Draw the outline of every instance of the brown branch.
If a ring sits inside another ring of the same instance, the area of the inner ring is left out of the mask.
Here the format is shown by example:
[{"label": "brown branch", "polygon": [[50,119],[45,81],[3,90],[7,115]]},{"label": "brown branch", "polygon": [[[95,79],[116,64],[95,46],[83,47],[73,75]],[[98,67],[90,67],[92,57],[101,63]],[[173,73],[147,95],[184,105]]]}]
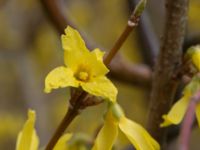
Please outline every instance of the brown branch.
[{"label": "brown branch", "polygon": [[159,126],[162,121],[162,115],[168,112],[170,108],[171,104],[174,99],[175,93],[180,79],[173,79],[173,75],[174,73],[180,65],[182,52],[181,49],[183,42],[187,17],[188,4],[188,0],[166,0],[166,21],[163,40],[161,46],[160,51],[155,68],[155,71],[152,82],[153,84],[150,101],[151,101],[147,124],[147,127],[152,136],[161,144],[164,140],[166,131],[164,128],[160,128]]},{"label": "brown branch", "polygon": [[197,92],[196,92],[194,96],[191,99],[185,115],[185,116],[181,129],[180,136],[180,140],[179,149],[182,150],[189,150],[189,141],[191,133],[192,126],[195,118],[195,110],[198,103],[199,105],[200,99],[200,91],[199,91]]},{"label": "brown branch", "polygon": [[[145,81],[150,82],[150,78],[147,79],[145,75],[139,70],[144,70],[144,72],[149,72],[149,69],[144,69],[149,67],[145,67],[145,66],[140,69],[138,69],[140,66],[141,65],[131,64],[132,63],[126,64],[126,61],[119,61],[118,63],[117,59],[115,59],[113,60],[117,62],[111,64],[110,66],[111,72],[111,76],[117,77],[117,79],[124,82],[135,83],[138,85],[143,87],[146,83],[144,84]],[[62,12],[58,4],[58,1],[54,0],[40,0],[43,7],[45,11],[49,18],[52,22],[60,34],[64,33],[64,29],[65,29],[67,25],[69,25],[77,29],[76,25],[73,24]],[[94,42],[91,42],[91,40],[88,40],[85,35],[81,32],[81,34],[86,42],[87,47],[90,49],[94,49]],[[127,69],[122,69],[124,68],[118,69],[120,68],[116,66],[126,66],[126,68]],[[126,80],[124,80],[124,75],[126,78]],[[139,79],[139,81],[137,77],[141,77]],[[122,56],[121,59],[124,59]],[[127,29],[125,30],[129,30],[131,29]],[[127,67],[131,67],[129,68],[127,68]]]}]

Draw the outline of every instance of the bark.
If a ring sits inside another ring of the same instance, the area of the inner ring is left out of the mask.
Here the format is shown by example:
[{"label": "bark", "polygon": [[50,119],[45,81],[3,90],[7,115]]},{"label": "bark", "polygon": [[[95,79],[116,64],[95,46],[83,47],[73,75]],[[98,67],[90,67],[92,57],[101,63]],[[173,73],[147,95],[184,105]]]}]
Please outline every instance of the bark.
[{"label": "bark", "polygon": [[166,20],[162,42],[157,60],[153,77],[153,82],[150,100],[150,107],[147,124],[147,129],[156,140],[161,144],[165,137],[166,129],[158,127],[163,120],[161,116],[169,111],[172,102],[173,102],[177,87],[180,79],[174,79],[173,76],[175,72],[181,63],[182,47],[185,31],[186,22],[187,20],[188,0],[166,0]]}]

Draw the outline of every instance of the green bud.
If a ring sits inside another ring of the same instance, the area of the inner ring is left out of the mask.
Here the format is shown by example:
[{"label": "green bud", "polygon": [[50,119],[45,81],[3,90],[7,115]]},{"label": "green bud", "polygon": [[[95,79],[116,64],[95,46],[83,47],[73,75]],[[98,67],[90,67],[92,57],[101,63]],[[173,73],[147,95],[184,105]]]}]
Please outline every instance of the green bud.
[{"label": "green bud", "polygon": [[135,14],[133,15],[138,17],[141,16],[141,15],[145,8],[147,1],[148,0],[140,0],[138,4],[136,6],[133,14]]}]

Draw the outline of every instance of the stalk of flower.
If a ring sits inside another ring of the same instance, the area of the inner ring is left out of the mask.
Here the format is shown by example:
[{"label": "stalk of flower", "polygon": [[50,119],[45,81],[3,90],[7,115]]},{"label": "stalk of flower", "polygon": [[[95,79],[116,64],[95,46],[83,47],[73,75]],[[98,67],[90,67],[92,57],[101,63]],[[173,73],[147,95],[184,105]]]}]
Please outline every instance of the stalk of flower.
[{"label": "stalk of flower", "polygon": [[126,117],[123,111],[120,106],[116,103],[110,103],[108,107],[108,110],[105,115],[105,119],[104,124],[103,126],[98,134],[93,146],[92,150],[111,150],[116,140],[118,134],[118,130],[121,130],[133,145],[137,150],[159,150],[160,148],[159,144],[154,140],[142,126],[131,120]]},{"label": "stalk of flower", "polygon": [[103,59],[104,53],[98,49],[96,49],[91,52],[86,48],[85,44],[80,35],[77,31],[69,27],[65,31],[66,35],[62,35],[62,43],[64,51],[64,61],[66,66],[62,66],[58,67],[52,71],[48,74],[45,80],[45,91],[49,92],[53,89],[68,87],[78,88],[77,89],[82,92],[76,92],[72,96],[70,100],[70,107],[66,115],[52,138],[46,148],[46,150],[51,150],[54,146],[62,134],[73,119],[79,112],[80,109],[89,106],[99,104],[99,102],[94,99],[91,102],[91,98],[88,94],[92,95],[96,97],[100,97],[111,102],[116,102],[117,90],[110,80],[104,75],[109,71],[105,65],[108,65],[128,36],[134,27],[136,27],[142,12],[143,12],[146,2],[146,0],[141,0],[131,16],[125,29],[111,50],[109,51],[104,60]]}]

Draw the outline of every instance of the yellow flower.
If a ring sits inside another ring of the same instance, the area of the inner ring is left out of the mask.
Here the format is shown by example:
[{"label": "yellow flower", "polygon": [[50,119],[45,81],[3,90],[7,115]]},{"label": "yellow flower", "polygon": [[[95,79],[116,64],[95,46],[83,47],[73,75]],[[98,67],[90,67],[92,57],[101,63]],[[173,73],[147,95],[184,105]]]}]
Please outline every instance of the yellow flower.
[{"label": "yellow flower", "polygon": [[186,58],[188,56],[190,59],[191,57],[192,62],[197,69],[200,70],[200,45],[196,45],[198,46],[193,46],[188,49],[186,54]]},{"label": "yellow flower", "polygon": [[[161,127],[165,127],[170,125],[173,124],[178,124],[182,121],[186,111],[191,98],[193,94],[195,94],[200,88],[200,78],[198,76],[194,76],[191,81],[185,88],[183,92],[183,97],[175,103],[170,111],[167,115],[163,115],[163,119],[164,119],[163,123],[160,124]],[[198,104],[196,108],[196,114],[199,125],[200,127],[200,104]]]},{"label": "yellow flower", "polygon": [[[18,135],[16,146],[16,150],[38,150],[39,143],[39,139],[37,135],[36,131],[34,127],[35,123],[35,111],[31,110],[29,110],[28,113],[28,120],[26,121],[22,130]],[[68,148],[66,142],[70,139],[72,135],[70,134],[65,134],[59,139],[53,150],[68,150]]]},{"label": "yellow flower", "polygon": [[160,148],[159,144],[154,140],[142,126],[136,123],[125,117],[125,116],[119,105],[115,103],[116,104],[111,104],[111,105],[107,113],[106,113],[104,125],[98,134],[93,147],[92,150],[111,150],[114,143],[117,137],[118,133],[118,129],[120,129],[134,146],[137,150],[159,150]]},{"label": "yellow flower", "polygon": [[64,51],[64,61],[66,66],[61,66],[56,68],[48,74],[45,80],[45,92],[49,92],[53,89],[68,87],[68,86],[75,87],[82,87],[82,89],[92,95],[99,96],[103,98],[108,99],[112,101],[116,101],[117,90],[110,80],[105,76],[109,71],[106,67],[103,62],[103,57],[104,53],[98,49],[94,49],[91,53],[86,47],[85,44],[80,35],[77,31],[68,26],[65,31],[66,35],[62,35],[62,43]]}]

